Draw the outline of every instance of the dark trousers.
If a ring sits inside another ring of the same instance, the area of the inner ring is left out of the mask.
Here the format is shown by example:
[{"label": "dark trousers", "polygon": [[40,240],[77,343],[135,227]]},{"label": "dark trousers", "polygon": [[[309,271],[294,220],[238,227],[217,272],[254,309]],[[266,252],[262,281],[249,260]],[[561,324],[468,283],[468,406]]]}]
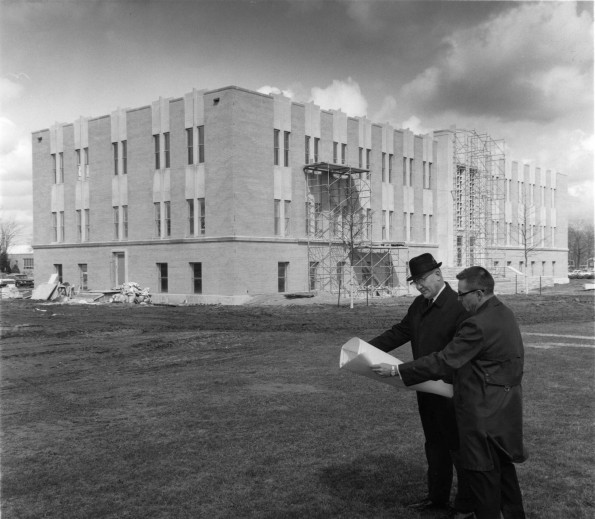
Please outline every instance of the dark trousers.
[{"label": "dark trousers", "polygon": [[468,484],[474,504],[474,511],[477,519],[500,519],[500,512],[504,519],[525,519],[525,516],[521,492],[514,464],[490,444],[491,455],[494,462],[494,469],[490,471],[465,471]]},{"label": "dark trousers", "polygon": [[425,451],[428,464],[427,478],[428,488],[428,497],[436,504],[449,502],[453,476],[453,465],[457,471],[458,488],[457,495],[453,505],[456,510],[463,512],[472,512],[472,502],[466,479],[465,471],[458,468],[457,458],[455,454],[459,447],[459,443],[453,403],[451,399],[427,393],[418,392],[417,396],[419,411],[425,438]]}]

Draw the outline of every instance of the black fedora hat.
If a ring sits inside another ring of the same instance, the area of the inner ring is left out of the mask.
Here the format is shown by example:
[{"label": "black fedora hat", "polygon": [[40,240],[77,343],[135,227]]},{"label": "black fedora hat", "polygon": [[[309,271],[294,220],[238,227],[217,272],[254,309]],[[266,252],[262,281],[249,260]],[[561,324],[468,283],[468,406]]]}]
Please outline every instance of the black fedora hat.
[{"label": "black fedora hat", "polygon": [[407,279],[407,281],[411,281],[416,278],[418,278],[424,274],[432,270],[439,268],[443,262],[437,263],[432,255],[428,253],[425,253],[413,258],[409,261],[409,265],[410,275]]}]

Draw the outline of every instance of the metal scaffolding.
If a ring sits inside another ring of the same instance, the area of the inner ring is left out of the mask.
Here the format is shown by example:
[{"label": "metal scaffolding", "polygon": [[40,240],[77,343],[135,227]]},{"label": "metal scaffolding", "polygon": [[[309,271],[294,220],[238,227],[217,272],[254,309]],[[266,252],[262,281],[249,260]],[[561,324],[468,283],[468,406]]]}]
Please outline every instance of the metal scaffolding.
[{"label": "metal scaffolding", "polygon": [[369,170],[346,165],[326,162],[318,162],[304,166],[306,185],[306,231],[308,242],[308,268],[309,290],[335,293],[348,290],[356,296],[394,294],[401,281],[404,282],[406,275],[405,263],[408,258],[404,256],[401,244],[372,244],[372,232],[371,187]]},{"label": "metal scaffolding", "polygon": [[474,130],[452,129],[454,149],[453,153],[454,173],[452,196],[454,204],[454,223],[453,244],[456,267],[465,267],[477,265],[491,268],[498,254],[496,246],[501,244],[505,230],[503,199],[504,198],[505,162],[504,140],[493,140],[488,134],[479,134]]}]

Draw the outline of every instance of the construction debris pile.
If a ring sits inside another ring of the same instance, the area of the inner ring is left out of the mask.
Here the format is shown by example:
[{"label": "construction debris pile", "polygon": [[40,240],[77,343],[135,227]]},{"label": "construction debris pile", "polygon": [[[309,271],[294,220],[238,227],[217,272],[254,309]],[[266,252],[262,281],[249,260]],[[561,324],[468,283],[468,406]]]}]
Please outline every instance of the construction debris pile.
[{"label": "construction debris pile", "polygon": [[141,289],[140,284],[133,282],[124,282],[119,288],[121,293],[114,294],[111,298],[109,302],[122,303],[147,304],[151,304],[151,296],[148,288]]}]

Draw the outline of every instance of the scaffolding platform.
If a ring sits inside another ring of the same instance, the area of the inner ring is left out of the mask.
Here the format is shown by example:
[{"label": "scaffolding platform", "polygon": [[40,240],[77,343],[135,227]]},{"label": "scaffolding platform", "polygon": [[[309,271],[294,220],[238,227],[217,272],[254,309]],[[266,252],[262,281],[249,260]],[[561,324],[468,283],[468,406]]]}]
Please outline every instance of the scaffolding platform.
[{"label": "scaffolding platform", "polygon": [[372,243],[372,223],[370,170],[344,164],[317,162],[304,166],[306,185],[306,230],[308,242],[308,270],[309,290],[336,293],[348,291],[355,296],[384,295],[393,295],[407,291],[406,276],[406,263],[408,259],[408,249],[401,243]]}]

